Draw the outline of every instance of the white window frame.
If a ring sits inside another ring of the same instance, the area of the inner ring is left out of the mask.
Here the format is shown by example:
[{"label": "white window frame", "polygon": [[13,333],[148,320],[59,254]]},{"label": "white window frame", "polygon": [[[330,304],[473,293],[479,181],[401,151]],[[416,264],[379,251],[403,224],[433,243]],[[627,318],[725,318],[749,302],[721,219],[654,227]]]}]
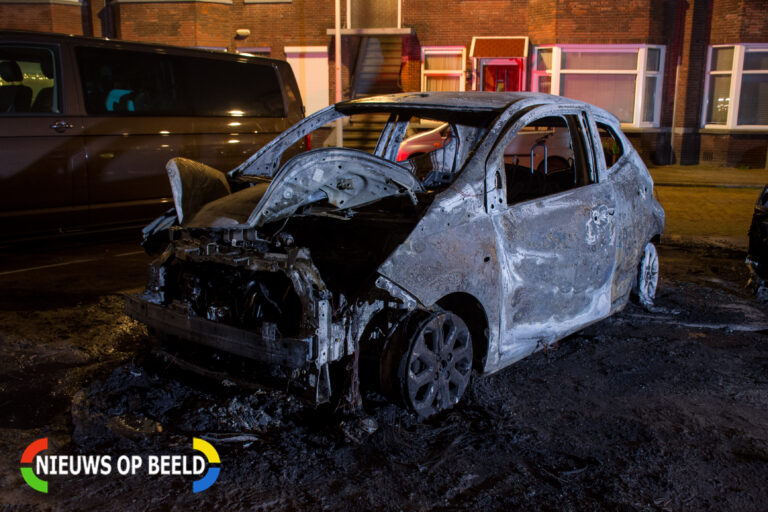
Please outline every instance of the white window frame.
[{"label": "white window frame", "polygon": [[[719,44],[709,46],[707,57],[706,74],[702,109],[701,126],[707,129],[734,130],[768,130],[768,125],[738,125],[738,115],[740,104],[740,96],[743,74],[768,74],[768,70],[744,70],[743,67],[746,50],[768,52],[768,44]],[[717,76],[730,75],[731,79],[730,85],[728,111],[725,124],[719,123],[706,123],[709,104],[709,95],[710,79],[712,75]],[[720,71],[711,71],[712,56],[714,48],[734,48],[733,58],[730,70]]]},{"label": "white window frame", "polygon": [[[459,79],[460,91],[465,91],[466,83],[465,73],[466,73],[466,46],[423,46],[421,49],[421,91],[426,91],[427,76],[457,76]],[[458,55],[460,52],[462,69],[444,70],[425,70],[426,55]]]},{"label": "white window frame", "polygon": [[248,47],[240,47],[236,48],[236,53],[243,54],[248,54],[258,56],[270,57],[271,53],[271,47],[267,46],[255,47],[257,46],[250,46]]},{"label": "white window frame", "polygon": [[[550,94],[560,95],[560,83],[562,74],[602,74],[615,75],[619,74],[634,75],[636,80],[633,121],[629,123],[625,122],[620,123],[622,127],[648,128],[658,127],[660,123],[666,46],[660,45],[643,45],[618,44],[614,45],[543,45],[535,48],[533,58],[531,91],[539,92],[539,76],[550,76]],[[569,51],[592,52],[637,53],[637,64],[636,69],[611,70],[607,69],[562,69],[562,50]],[[656,77],[655,103],[652,121],[643,121],[645,81],[650,77]],[[541,70],[537,68],[539,51],[543,49],[552,50],[551,66],[549,70]],[[659,71],[650,71],[646,70],[649,49],[659,50]]]}]

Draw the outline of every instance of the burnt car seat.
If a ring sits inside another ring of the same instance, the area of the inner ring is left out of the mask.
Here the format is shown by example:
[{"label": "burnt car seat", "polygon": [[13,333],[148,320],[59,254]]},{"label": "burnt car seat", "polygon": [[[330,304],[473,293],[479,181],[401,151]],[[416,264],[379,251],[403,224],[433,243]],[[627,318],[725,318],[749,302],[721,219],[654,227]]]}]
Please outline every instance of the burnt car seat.
[{"label": "burnt car seat", "polygon": [[[19,83],[0,86],[0,112],[28,112],[31,104],[32,94],[32,89]],[[22,82],[24,78],[20,67],[16,61],[5,61],[0,63],[0,77],[5,82]]]},{"label": "burnt car seat", "polygon": [[538,170],[533,170],[529,167],[515,164],[505,164],[505,168],[507,185],[507,205],[530,200],[546,195],[546,179],[543,173]]}]

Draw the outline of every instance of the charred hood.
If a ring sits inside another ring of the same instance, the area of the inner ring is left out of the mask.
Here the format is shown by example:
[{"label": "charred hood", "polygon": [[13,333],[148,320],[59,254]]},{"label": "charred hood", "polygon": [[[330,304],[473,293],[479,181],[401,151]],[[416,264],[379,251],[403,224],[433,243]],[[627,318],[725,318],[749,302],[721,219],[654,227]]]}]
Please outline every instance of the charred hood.
[{"label": "charred hood", "polygon": [[416,203],[416,195],[423,192],[423,186],[412,173],[397,164],[358,150],[343,148],[321,148],[294,156],[281,170],[269,185],[262,179],[249,184],[246,188],[232,193],[204,166],[185,159],[174,159],[169,164],[169,173],[180,223],[185,228],[257,228],[289,217],[305,206],[322,202],[327,205],[329,211],[337,211],[360,207],[393,196],[406,196]]}]

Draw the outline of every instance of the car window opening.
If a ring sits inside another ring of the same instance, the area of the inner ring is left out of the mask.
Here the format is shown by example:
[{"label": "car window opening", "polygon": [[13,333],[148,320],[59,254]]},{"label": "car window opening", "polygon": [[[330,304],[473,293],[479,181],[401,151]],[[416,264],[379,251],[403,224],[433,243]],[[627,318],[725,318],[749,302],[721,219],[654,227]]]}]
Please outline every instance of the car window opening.
[{"label": "car window opening", "polygon": [[363,151],[388,161],[396,162],[416,176],[427,190],[440,190],[450,185],[463,166],[470,151],[486,133],[486,128],[479,129],[474,119],[468,119],[466,126],[458,119],[447,122],[443,119],[425,117],[413,112],[402,111],[398,112],[371,112],[353,113],[342,118],[342,146],[337,146],[337,120],[332,121],[314,129],[302,139],[298,139],[280,155],[280,168],[310,145],[314,149],[320,148],[339,147]]},{"label": "car window opening", "polygon": [[52,51],[44,48],[0,46],[0,114],[21,112],[28,113],[60,112]]},{"label": "car window opening", "polygon": [[519,131],[504,150],[504,164],[507,186],[507,203],[512,204],[562,192],[593,182],[582,127],[576,115],[544,117],[528,124]]},{"label": "car window opening", "polygon": [[597,123],[598,132],[602,147],[605,160],[606,168],[610,168],[620,159],[624,152],[619,138],[609,126],[602,123]]}]

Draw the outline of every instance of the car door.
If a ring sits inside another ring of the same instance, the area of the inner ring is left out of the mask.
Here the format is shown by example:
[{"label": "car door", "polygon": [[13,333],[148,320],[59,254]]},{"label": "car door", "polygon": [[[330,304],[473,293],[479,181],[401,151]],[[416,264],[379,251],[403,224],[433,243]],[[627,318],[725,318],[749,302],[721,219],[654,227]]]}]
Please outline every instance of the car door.
[{"label": "car door", "polygon": [[9,41],[0,43],[0,151],[3,160],[0,166],[0,233],[5,237],[28,236],[41,231],[62,230],[77,224],[85,213],[86,197],[78,192],[85,172],[85,156],[81,122],[76,111],[76,105],[70,101],[72,85],[67,71],[67,63],[60,60],[67,55],[59,45]]},{"label": "car door", "polygon": [[[496,234],[503,271],[500,284],[503,290],[500,350],[502,360],[516,360],[610,313],[611,301],[611,281],[616,255],[614,218],[615,208],[610,183],[599,182],[589,126],[585,113],[558,106],[539,108],[522,116],[501,138],[491,155],[487,167],[490,213]],[[514,148],[521,140],[531,148]]]}]

